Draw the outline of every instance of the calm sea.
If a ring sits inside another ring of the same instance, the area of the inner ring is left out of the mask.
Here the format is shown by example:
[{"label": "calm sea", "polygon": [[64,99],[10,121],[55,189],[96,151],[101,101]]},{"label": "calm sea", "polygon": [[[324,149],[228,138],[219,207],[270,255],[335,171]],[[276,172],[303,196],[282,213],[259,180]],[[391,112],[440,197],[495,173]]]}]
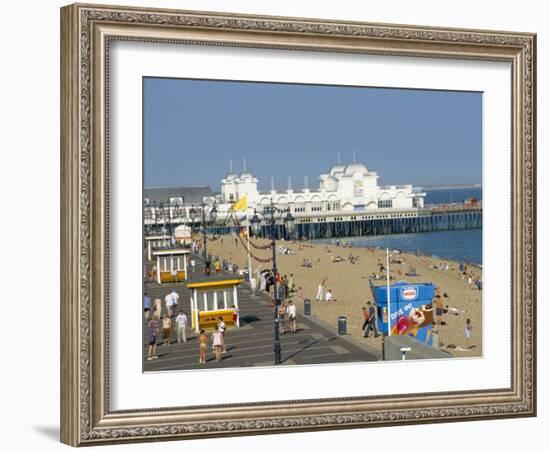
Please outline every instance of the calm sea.
[{"label": "calm sea", "polygon": [[[371,236],[344,238],[347,242],[352,242],[355,247],[374,247],[396,249],[411,253],[421,252],[419,253],[456,261],[462,261],[482,265],[482,229],[443,231]],[[425,204],[462,203],[464,199],[473,197],[482,201],[482,188],[460,188],[458,189],[446,189],[426,191]],[[333,239],[323,239],[315,241],[321,243],[330,243]]]},{"label": "calm sea", "polygon": [[466,199],[475,197],[478,200],[482,200],[482,187],[473,187],[471,188],[458,188],[448,189],[426,190],[425,204],[437,204],[462,203]]},{"label": "calm sea", "polygon": [[[397,249],[410,253],[420,252],[422,254],[438,257],[455,261],[462,261],[482,265],[482,229],[471,229],[466,230],[443,231],[416,233],[371,236],[344,238],[340,239],[352,243],[354,247],[390,248],[390,250]],[[314,241],[321,243],[330,243],[333,239],[322,239]]]}]

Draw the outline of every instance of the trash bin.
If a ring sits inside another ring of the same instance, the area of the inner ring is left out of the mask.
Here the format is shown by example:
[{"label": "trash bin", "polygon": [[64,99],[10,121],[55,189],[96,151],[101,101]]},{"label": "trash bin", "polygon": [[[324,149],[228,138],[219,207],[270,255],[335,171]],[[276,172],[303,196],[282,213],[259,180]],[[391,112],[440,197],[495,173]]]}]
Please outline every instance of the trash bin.
[{"label": "trash bin", "polygon": [[347,320],[345,316],[339,316],[338,319],[338,334],[341,335],[347,335]]},{"label": "trash bin", "polygon": [[311,300],[309,299],[304,299],[304,315],[309,316],[311,315]]}]

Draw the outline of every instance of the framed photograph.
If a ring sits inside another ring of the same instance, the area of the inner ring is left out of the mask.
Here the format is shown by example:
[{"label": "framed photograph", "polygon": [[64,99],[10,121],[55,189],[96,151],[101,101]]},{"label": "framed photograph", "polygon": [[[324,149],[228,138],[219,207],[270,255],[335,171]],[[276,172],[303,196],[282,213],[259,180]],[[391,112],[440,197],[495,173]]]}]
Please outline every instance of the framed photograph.
[{"label": "framed photograph", "polygon": [[61,441],[74,446],[132,442],[532,416],[536,414],[536,345],[535,264],[536,36],[530,33],[457,29],[75,4],[61,9],[61,234],[61,365]]}]

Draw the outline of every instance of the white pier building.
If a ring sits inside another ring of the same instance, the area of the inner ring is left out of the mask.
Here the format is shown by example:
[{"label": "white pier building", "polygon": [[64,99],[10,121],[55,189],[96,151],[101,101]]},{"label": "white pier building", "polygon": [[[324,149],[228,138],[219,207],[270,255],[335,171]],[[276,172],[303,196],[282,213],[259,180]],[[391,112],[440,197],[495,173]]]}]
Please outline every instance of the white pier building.
[{"label": "white pier building", "polygon": [[367,213],[417,210],[424,207],[424,198],[426,194],[414,189],[412,185],[379,186],[377,172],[369,171],[364,164],[354,163],[346,165],[334,165],[328,173],[319,174],[319,189],[309,189],[306,182],[304,188],[299,190],[294,190],[289,186],[287,190],[272,190],[262,193],[258,189],[258,179],[248,172],[244,172],[239,175],[230,173],[220,183],[221,193],[209,200],[217,203],[218,211],[223,214],[236,202],[246,195],[249,210],[273,203],[281,209],[288,209],[295,217],[308,216],[317,216],[347,214],[358,215]]},{"label": "white pier building", "polygon": [[353,163],[345,165],[338,164],[332,167],[328,173],[319,174],[319,184],[317,189],[309,189],[306,178],[302,189],[293,190],[289,179],[287,190],[276,190],[272,179],[271,190],[262,192],[258,188],[259,180],[251,173],[244,170],[241,174],[229,173],[220,182],[220,191],[214,194],[208,186],[189,188],[145,188],[145,225],[150,226],[187,224],[191,222],[190,210],[200,207],[200,203],[206,204],[209,210],[215,205],[217,216],[217,222],[222,223],[226,221],[234,204],[246,196],[247,210],[239,212],[239,216],[247,215],[251,219],[255,209],[261,210],[264,206],[273,203],[278,209],[290,211],[299,224],[364,220],[409,218],[418,217],[427,213],[424,209],[424,198],[426,194],[408,185],[378,186],[378,173],[369,170],[362,163]]}]

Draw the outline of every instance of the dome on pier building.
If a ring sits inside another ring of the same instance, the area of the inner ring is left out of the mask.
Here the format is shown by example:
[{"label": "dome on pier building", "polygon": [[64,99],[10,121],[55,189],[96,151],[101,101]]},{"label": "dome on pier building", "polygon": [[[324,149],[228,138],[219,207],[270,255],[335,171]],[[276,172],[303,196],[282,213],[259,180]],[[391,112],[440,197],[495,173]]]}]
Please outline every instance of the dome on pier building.
[{"label": "dome on pier building", "polygon": [[353,163],[346,166],[345,165],[344,176],[350,177],[353,176],[357,174],[362,175],[368,175],[369,173],[367,168],[364,164],[358,163]]}]

